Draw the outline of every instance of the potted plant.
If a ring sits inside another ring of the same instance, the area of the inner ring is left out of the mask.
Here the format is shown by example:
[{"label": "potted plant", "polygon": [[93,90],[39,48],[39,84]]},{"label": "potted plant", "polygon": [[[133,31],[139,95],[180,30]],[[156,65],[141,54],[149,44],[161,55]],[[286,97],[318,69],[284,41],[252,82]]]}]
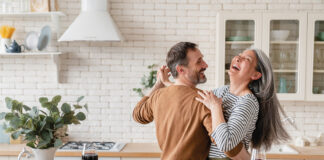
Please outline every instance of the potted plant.
[{"label": "potted plant", "polygon": [[144,96],[144,92],[153,87],[156,81],[157,76],[157,72],[155,68],[158,66],[155,64],[153,64],[148,66],[148,69],[150,69],[149,75],[148,76],[144,75],[143,76],[141,79],[141,85],[144,87],[140,88],[133,88],[133,91],[137,93],[138,95],[142,97]]},{"label": "potted plant", "polygon": [[83,107],[88,111],[87,104],[81,106],[79,103],[84,97],[83,95],[77,99],[76,104],[71,105],[67,103],[63,103],[60,108],[58,106],[62,96],[58,95],[53,97],[50,102],[48,98],[44,97],[38,98],[41,105],[40,109],[35,106],[31,108],[23,103],[13,99],[6,97],[5,100],[6,106],[11,112],[4,112],[0,113],[0,120],[5,119],[6,123],[5,122],[4,128],[7,133],[11,133],[11,137],[16,140],[19,136],[23,136],[23,139],[27,142],[27,146],[31,147],[37,160],[53,160],[57,148],[63,144],[62,138],[67,136],[67,126],[71,124],[81,124],[79,123],[87,118],[84,113],[80,111]]}]

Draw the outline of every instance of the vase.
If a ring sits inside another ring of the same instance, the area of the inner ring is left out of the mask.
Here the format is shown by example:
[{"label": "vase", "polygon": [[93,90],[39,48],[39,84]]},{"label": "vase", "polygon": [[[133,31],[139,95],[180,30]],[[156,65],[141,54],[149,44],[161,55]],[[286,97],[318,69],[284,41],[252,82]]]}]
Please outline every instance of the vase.
[{"label": "vase", "polygon": [[[51,147],[53,148],[43,149],[32,149],[34,157],[35,157],[35,160],[54,160],[55,153],[57,149],[58,148]],[[24,148],[22,152],[19,154],[18,159],[19,160],[20,160],[23,154],[26,153],[28,158],[29,157],[32,155]]]},{"label": "vase", "polygon": [[44,149],[32,149],[33,152],[35,157],[35,160],[54,160],[55,153],[57,149],[57,148],[52,147],[54,148]]},{"label": "vase", "polygon": [[11,39],[3,38],[0,40],[0,53],[6,53],[6,48],[10,46],[11,42]]}]

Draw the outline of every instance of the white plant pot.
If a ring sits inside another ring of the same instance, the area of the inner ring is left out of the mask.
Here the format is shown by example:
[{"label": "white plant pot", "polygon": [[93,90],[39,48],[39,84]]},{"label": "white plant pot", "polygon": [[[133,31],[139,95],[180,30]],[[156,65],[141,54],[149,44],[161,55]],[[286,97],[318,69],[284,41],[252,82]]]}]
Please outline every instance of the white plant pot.
[{"label": "white plant pot", "polygon": [[[55,153],[57,149],[57,148],[52,147],[54,148],[44,149],[32,149],[34,157],[35,157],[35,160],[54,160]],[[24,153],[26,153],[26,157],[29,158],[33,155],[28,151],[27,151],[25,147],[23,149],[18,156],[18,160],[21,160],[22,156],[23,158]]]},{"label": "white plant pot", "polygon": [[32,149],[33,152],[35,157],[35,160],[54,160],[55,153],[57,149],[58,148],[50,148],[48,149]]}]

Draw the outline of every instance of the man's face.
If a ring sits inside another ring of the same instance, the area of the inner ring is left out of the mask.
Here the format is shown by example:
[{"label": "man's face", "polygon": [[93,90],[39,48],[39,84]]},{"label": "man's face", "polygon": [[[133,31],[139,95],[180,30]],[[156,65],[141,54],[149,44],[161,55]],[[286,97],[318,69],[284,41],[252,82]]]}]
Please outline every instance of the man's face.
[{"label": "man's face", "polygon": [[186,71],[184,76],[194,84],[204,83],[208,80],[207,79],[204,73],[208,66],[204,60],[203,61],[203,56],[200,51],[199,49],[192,50],[190,49],[187,54],[188,66],[186,67],[184,67]]}]

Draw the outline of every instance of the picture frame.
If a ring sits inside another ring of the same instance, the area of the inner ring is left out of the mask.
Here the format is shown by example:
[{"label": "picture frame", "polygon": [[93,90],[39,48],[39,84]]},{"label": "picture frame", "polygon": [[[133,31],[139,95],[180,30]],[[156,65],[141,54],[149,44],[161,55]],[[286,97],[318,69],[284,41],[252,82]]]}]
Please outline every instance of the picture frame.
[{"label": "picture frame", "polygon": [[49,7],[49,0],[30,0],[31,12],[49,12],[50,8]]}]

